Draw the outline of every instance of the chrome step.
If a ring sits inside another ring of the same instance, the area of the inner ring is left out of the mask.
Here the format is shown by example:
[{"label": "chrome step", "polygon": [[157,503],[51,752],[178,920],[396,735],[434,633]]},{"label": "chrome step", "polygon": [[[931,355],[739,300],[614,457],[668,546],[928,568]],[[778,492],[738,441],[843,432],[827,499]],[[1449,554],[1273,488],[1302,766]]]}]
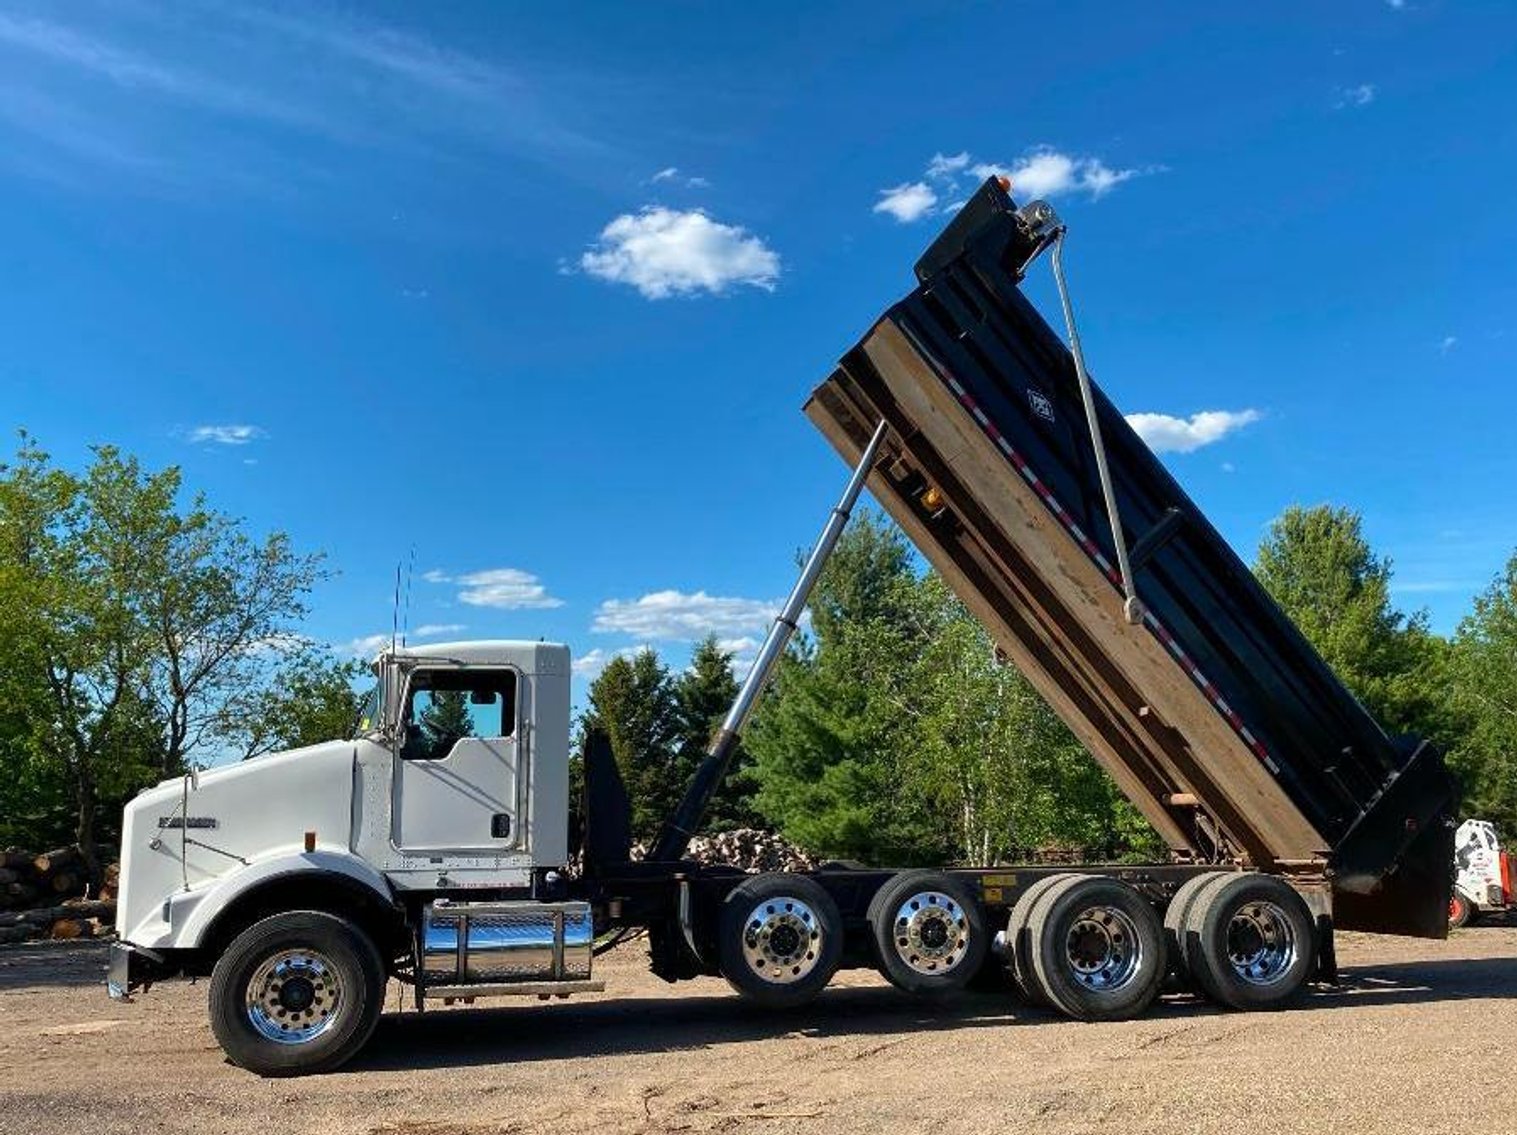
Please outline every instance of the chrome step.
[{"label": "chrome step", "polygon": [[606,982],[598,980],[568,980],[564,981],[548,981],[432,986],[424,990],[428,1000],[440,998],[455,1000],[491,996],[534,996],[544,999],[552,997],[564,997],[578,993],[596,993],[605,991]]}]

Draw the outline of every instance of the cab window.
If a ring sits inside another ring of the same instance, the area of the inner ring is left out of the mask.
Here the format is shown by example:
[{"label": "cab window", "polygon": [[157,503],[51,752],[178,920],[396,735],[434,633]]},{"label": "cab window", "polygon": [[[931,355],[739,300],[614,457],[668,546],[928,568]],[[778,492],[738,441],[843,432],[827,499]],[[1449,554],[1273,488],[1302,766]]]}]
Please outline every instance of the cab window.
[{"label": "cab window", "polygon": [[467,737],[502,738],[514,734],[516,698],[516,678],[512,671],[424,670],[413,673],[403,712],[404,738],[401,755],[406,760],[437,760],[446,758],[458,741]]}]

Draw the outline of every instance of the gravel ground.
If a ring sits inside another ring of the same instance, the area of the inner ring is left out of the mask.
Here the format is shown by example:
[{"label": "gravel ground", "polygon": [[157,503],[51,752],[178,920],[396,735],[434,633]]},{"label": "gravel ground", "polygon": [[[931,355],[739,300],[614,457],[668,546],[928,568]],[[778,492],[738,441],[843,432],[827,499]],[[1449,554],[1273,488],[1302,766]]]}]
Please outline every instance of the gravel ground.
[{"label": "gravel ground", "polygon": [[641,946],[627,944],[597,964],[614,993],[562,1003],[388,1014],[367,1051],[340,1072],[304,1080],[262,1081],[226,1063],[205,1024],[205,983],[161,985],[129,1006],[109,1003],[100,984],[104,949],[94,943],[52,943],[0,949],[0,1132],[7,1134],[285,1131],[367,1135],[500,1135],[507,1132],[851,1132],[910,1131],[1166,1132],[1368,1133],[1517,1132],[1517,928],[1476,926],[1441,943],[1341,934],[1342,987],[1315,990],[1290,1010],[1261,1014],[1219,1012],[1186,996],[1172,996],[1141,1020],[1088,1026],[1054,1018],[997,995],[973,994],[938,1010],[926,1011],[866,972],[844,974],[812,1008],[786,1016],[755,1015],[715,979],[668,987],[644,972]]}]

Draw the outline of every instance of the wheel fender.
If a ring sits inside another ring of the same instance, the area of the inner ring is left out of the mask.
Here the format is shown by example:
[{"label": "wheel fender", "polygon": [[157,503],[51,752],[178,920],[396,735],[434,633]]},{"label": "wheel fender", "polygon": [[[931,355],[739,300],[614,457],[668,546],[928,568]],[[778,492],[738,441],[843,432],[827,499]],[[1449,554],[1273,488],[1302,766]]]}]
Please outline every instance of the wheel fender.
[{"label": "wheel fender", "polygon": [[324,876],[341,878],[347,885],[357,885],[373,893],[375,898],[389,906],[394,901],[392,888],[383,874],[356,856],[338,852],[317,850],[310,852],[285,853],[258,860],[220,881],[196,903],[187,920],[177,944],[193,948],[201,945],[209,929],[223,913],[241,898],[272,882],[303,876],[315,879]]}]

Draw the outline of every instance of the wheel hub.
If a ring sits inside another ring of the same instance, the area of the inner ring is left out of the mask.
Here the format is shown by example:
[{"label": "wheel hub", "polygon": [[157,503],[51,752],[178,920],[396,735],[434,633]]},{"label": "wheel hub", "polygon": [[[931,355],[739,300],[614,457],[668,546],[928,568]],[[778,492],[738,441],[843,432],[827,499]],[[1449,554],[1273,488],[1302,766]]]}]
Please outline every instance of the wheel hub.
[{"label": "wheel hub", "polygon": [[805,903],[795,897],[778,897],[760,902],[750,913],[746,921],[743,937],[743,955],[748,967],[775,984],[788,984],[801,980],[815,968],[821,956],[823,935],[815,912]]},{"label": "wheel hub", "polygon": [[893,941],[898,957],[915,972],[926,974],[943,974],[955,968],[965,958],[969,941],[969,923],[964,911],[952,897],[940,892],[928,891],[910,895],[896,910],[893,926]]},{"label": "wheel hub", "polygon": [[1227,933],[1227,951],[1228,959],[1238,977],[1249,984],[1264,986],[1276,983],[1288,974],[1298,957],[1294,929],[1284,910],[1273,902],[1261,901],[1245,904],[1230,918]]},{"label": "wheel hub", "polygon": [[245,1003],[247,1018],[255,1030],[266,1039],[282,1044],[301,1044],[310,1042],[331,1029],[338,1020],[341,1004],[341,986],[335,966],[327,957],[316,951],[302,949],[277,952],[259,965],[247,983]]},{"label": "wheel hub", "polygon": [[1130,983],[1139,970],[1142,958],[1142,944],[1136,925],[1125,911],[1113,906],[1092,906],[1078,913],[1070,925],[1065,944],[1066,963],[1074,979],[1086,988],[1106,992],[1118,990]]}]

